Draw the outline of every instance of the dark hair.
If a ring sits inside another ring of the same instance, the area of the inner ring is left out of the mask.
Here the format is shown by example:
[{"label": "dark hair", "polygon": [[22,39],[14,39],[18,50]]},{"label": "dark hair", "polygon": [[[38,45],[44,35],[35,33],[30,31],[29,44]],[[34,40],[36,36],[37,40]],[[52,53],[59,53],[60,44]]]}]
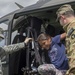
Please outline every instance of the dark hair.
[{"label": "dark hair", "polygon": [[42,33],[38,36],[37,41],[40,41],[48,39],[48,37],[51,37],[49,35],[45,33]]}]

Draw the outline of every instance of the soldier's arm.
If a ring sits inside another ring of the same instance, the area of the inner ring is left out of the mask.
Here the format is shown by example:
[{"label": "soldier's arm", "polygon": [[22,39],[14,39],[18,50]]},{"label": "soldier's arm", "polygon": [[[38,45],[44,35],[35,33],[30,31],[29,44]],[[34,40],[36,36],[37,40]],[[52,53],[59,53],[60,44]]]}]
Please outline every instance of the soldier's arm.
[{"label": "soldier's arm", "polygon": [[5,51],[5,52],[11,54],[9,53],[15,52],[25,47],[24,42],[20,43],[9,45],[2,47],[1,49]]},{"label": "soldier's arm", "polygon": [[[70,40],[69,38],[70,42],[70,49],[74,51],[75,49],[75,25],[73,28],[74,30],[70,36]],[[74,53],[75,55],[75,52]]]},{"label": "soldier's arm", "polygon": [[8,45],[9,46],[0,47],[0,56],[4,56],[6,54],[10,54],[19,50],[25,47],[25,43],[26,44],[31,40],[33,39],[30,38],[26,38],[24,42],[16,44]]},{"label": "soldier's arm", "polygon": [[60,36],[61,41],[62,40],[66,38],[66,33],[62,33]]}]

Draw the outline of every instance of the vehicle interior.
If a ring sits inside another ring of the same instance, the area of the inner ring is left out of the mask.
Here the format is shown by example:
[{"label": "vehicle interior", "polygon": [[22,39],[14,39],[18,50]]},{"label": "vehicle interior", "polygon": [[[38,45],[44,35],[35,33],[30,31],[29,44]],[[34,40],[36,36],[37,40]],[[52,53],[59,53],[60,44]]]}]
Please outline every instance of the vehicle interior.
[{"label": "vehicle interior", "polygon": [[[28,21],[28,17],[35,17],[41,20],[42,20],[42,25],[41,26],[45,29],[47,26],[49,24],[55,27],[55,29],[59,28],[58,32],[56,29],[56,34],[60,34],[59,33],[62,29],[62,28],[59,23],[60,22],[56,22],[56,10],[58,9],[55,9],[51,10],[47,10],[34,13],[25,15],[18,18],[19,19],[21,20],[17,21],[16,20],[16,18],[13,23],[15,22],[15,21],[17,22],[13,25],[13,30],[15,30],[23,26],[26,28],[28,25],[29,27]],[[20,19],[21,18],[23,19]],[[42,29],[41,28],[41,30],[42,30]],[[44,31],[43,30],[43,32],[44,32]]]}]

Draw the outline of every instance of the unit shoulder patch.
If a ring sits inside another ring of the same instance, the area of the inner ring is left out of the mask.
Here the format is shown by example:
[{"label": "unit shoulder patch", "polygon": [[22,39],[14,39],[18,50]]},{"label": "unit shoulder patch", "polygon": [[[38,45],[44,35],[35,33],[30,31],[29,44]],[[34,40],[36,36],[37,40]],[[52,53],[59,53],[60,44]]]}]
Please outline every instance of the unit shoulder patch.
[{"label": "unit shoulder patch", "polygon": [[75,38],[75,34],[72,34],[71,37],[71,39],[74,39]]}]

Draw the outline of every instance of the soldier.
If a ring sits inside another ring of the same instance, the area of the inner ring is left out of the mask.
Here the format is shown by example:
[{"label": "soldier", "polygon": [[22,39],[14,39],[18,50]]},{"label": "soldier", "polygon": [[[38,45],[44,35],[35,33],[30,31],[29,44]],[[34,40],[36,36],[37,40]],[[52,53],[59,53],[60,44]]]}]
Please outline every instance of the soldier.
[{"label": "soldier", "polygon": [[70,69],[67,71],[67,75],[75,75],[75,18],[74,11],[71,6],[72,5],[66,4],[64,5],[63,5],[58,9],[56,13],[57,15],[57,21],[58,19],[60,23],[63,27],[63,28],[67,34],[66,37],[66,44],[67,54],[68,56]]},{"label": "soldier", "polygon": [[[16,44],[8,45],[9,46],[0,47],[0,75],[3,75],[2,68],[2,64],[1,60],[3,57],[4,56],[8,54],[10,54],[14,52],[18,51],[23,48],[25,48],[25,47],[30,40],[32,40],[32,38],[26,38],[24,42]],[[2,34],[1,33],[0,38],[4,38]]]}]

